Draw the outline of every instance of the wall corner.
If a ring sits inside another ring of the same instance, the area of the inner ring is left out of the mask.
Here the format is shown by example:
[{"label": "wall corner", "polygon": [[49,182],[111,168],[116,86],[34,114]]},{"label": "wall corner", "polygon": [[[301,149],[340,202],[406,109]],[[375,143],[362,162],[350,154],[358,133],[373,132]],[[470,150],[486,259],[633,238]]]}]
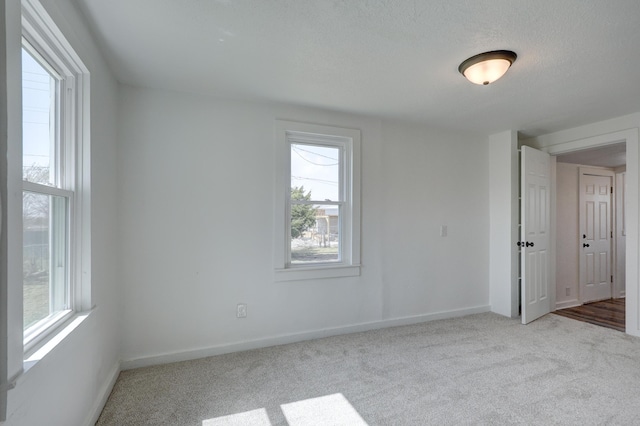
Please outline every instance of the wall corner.
[{"label": "wall corner", "polygon": [[518,251],[516,246],[519,236],[518,218],[519,214],[519,204],[518,200],[519,188],[519,179],[518,134],[514,129],[489,136],[488,140],[490,157],[489,188],[490,221],[489,244],[489,257],[490,303],[492,312],[509,317],[514,318],[519,315]]}]

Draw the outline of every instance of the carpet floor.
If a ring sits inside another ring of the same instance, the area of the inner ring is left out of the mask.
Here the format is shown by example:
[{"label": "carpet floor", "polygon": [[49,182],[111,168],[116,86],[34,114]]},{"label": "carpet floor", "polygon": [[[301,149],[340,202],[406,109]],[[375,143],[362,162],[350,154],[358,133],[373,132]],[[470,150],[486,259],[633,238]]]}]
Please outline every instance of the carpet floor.
[{"label": "carpet floor", "polygon": [[608,424],[625,425],[640,424],[640,339],[612,330],[550,314],[526,326],[515,320],[488,313],[458,318],[364,332],[121,372],[97,425],[195,425],[199,426],[240,425],[393,425],[536,424],[591,425]]}]

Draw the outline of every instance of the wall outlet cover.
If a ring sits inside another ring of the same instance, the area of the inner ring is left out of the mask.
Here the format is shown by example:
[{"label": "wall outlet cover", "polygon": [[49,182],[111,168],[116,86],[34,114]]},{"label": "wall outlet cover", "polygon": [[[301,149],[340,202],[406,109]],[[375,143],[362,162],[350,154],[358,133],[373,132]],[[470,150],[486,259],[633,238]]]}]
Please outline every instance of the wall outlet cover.
[{"label": "wall outlet cover", "polygon": [[247,316],[247,304],[243,303],[241,303],[237,305],[237,318],[246,318]]}]

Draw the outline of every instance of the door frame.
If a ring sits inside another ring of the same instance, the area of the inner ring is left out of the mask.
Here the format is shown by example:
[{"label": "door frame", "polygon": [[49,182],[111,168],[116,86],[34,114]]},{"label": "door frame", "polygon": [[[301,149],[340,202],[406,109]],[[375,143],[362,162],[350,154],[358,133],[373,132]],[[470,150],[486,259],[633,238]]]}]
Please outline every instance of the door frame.
[{"label": "door frame", "polygon": [[[626,165],[624,171],[616,171],[614,178],[615,181],[614,192],[615,227],[614,232],[615,246],[613,251],[615,256],[614,285],[614,298],[626,298],[626,293],[621,284],[625,279],[625,267],[621,263],[620,258],[624,257],[626,261],[626,228],[625,224],[626,220],[625,211],[626,185]],[[624,251],[619,250],[624,244]]]},{"label": "door frame", "polygon": [[[555,144],[546,147],[538,148],[552,156],[624,142],[626,147],[628,190],[626,201],[626,217],[636,219],[627,221],[626,237],[626,264],[625,268],[626,280],[626,296],[625,300],[626,310],[626,333],[640,337],[640,307],[639,258],[639,224],[637,218],[639,218],[639,168],[640,156],[638,142],[638,128],[624,130]],[[552,162],[552,194],[551,205],[552,213],[556,210],[555,190],[556,184],[555,162]],[[554,222],[551,233],[551,243],[554,247],[556,243],[555,226]],[[555,277],[555,263],[552,263],[551,275]],[[550,219],[555,222],[555,212]],[[555,311],[555,305],[550,308]]]}]

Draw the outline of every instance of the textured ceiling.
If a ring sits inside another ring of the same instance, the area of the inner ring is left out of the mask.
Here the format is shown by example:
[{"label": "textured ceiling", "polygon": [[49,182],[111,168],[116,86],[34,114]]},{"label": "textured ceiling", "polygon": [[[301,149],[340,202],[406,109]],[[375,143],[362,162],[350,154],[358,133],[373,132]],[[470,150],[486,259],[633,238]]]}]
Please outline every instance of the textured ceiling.
[{"label": "textured ceiling", "polygon": [[[640,46],[640,2],[636,0],[448,0],[76,0],[93,28],[119,81],[133,85],[209,94],[219,97],[278,101],[414,121],[441,128],[486,134],[514,128],[532,136],[640,111]],[[504,78],[488,86],[476,86],[466,81],[456,70],[461,61],[480,52],[498,49],[515,50],[519,58]]]},{"label": "textured ceiling", "polygon": [[613,168],[626,165],[626,143],[619,143],[597,148],[577,151],[557,156],[557,162],[578,164]]}]

